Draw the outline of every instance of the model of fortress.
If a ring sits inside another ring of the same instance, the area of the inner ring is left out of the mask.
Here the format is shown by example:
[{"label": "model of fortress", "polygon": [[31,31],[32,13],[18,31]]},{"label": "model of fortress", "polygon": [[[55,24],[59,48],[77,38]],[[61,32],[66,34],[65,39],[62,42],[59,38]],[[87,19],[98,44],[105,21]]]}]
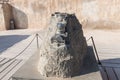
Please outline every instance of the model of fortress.
[{"label": "model of fortress", "polygon": [[86,41],[83,35],[82,27],[75,15],[73,14],[61,13],[57,12],[54,14],[52,14],[50,23],[47,31],[46,32],[46,36],[44,38],[42,46],[40,49],[39,62],[38,67],[38,71],[39,71],[41,75],[48,77],[71,77],[76,75],[80,73],[80,67],[82,64],[82,62],[87,50],[87,46]]}]

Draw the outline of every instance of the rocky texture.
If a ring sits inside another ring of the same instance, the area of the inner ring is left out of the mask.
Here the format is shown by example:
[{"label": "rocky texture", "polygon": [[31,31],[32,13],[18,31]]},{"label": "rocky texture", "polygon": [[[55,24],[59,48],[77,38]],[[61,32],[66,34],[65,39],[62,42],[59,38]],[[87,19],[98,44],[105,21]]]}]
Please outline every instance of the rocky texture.
[{"label": "rocky texture", "polygon": [[44,37],[43,44],[40,50],[39,61],[38,69],[41,75],[49,77],[71,77],[76,75],[80,73],[80,67],[82,64],[83,58],[86,53],[87,49],[87,46],[86,41],[83,35],[82,27],[78,20],[74,14],[70,14],[62,13],[56,12],[58,13],[52,14],[52,15],[48,30],[47,32],[46,30],[46,36]]}]

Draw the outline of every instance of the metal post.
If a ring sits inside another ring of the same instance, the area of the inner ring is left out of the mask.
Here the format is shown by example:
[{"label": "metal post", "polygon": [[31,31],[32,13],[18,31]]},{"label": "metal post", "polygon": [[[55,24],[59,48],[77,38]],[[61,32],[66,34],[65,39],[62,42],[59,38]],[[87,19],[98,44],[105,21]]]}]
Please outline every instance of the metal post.
[{"label": "metal post", "polygon": [[96,55],[98,60],[98,64],[102,67],[105,72],[107,76],[107,79],[110,80],[108,76],[107,72],[105,68],[102,64],[99,58],[95,44],[93,37],[91,36],[87,41],[91,39],[92,41],[95,52]]},{"label": "metal post", "polygon": [[91,35],[91,38],[93,45],[96,55],[98,60],[98,64],[101,65],[101,64],[98,54],[94,41],[93,37]]},{"label": "metal post", "polygon": [[39,45],[38,34],[36,34],[37,46],[38,50],[39,49]]}]

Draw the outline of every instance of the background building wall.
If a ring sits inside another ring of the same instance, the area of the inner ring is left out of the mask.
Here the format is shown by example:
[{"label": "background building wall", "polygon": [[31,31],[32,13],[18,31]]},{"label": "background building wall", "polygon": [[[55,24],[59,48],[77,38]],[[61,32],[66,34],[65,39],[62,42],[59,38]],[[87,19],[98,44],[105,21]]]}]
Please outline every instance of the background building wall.
[{"label": "background building wall", "polygon": [[8,4],[4,4],[2,5],[3,15],[4,18],[3,21],[4,19],[5,29],[9,30],[7,29],[10,29],[10,21],[13,17],[12,10],[12,6]]},{"label": "background building wall", "polygon": [[[18,29],[21,28],[43,29],[46,28],[47,24],[49,24],[49,19],[51,14],[55,12],[60,12],[75,13],[80,22],[82,23],[84,28],[105,29],[116,29],[120,28],[120,14],[119,16],[120,10],[120,0],[12,0],[11,2],[10,0],[10,5],[14,6],[13,7],[12,12],[13,10],[13,15],[17,25]],[[1,16],[2,16],[1,9],[0,11],[0,19],[2,19]],[[0,23],[0,26],[4,25],[2,24],[4,23]]]},{"label": "background building wall", "polygon": [[2,5],[0,5],[0,30],[5,30],[5,28],[4,17],[2,7]]}]

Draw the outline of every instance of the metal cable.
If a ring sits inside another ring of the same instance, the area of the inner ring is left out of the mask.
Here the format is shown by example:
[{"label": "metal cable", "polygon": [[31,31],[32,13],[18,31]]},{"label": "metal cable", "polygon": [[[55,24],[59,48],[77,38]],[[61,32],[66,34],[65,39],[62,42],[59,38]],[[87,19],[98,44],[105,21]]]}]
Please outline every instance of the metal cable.
[{"label": "metal cable", "polygon": [[2,66],[14,59],[15,59],[25,51],[32,43],[36,37],[36,35],[25,48],[17,55],[11,59],[6,62],[0,65],[2,65]]},{"label": "metal cable", "polygon": [[92,39],[91,38],[91,37],[86,40],[87,42]]}]

